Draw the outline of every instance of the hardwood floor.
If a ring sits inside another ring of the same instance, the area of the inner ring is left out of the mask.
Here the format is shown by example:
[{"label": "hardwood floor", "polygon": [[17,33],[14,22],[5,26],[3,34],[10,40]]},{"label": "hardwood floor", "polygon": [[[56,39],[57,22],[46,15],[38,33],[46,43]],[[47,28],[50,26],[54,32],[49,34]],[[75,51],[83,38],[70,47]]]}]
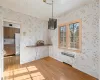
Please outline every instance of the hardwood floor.
[{"label": "hardwood floor", "polygon": [[5,58],[7,56],[15,55],[15,44],[5,44],[4,47],[4,54]]},{"label": "hardwood floor", "polygon": [[96,79],[90,76],[75,69],[71,67],[56,60],[49,57],[35,61],[25,64],[21,65],[19,63],[20,60],[18,55],[17,57],[13,57],[5,58],[4,61],[4,66],[5,64],[4,70],[5,68],[4,75],[4,80],[96,80]]}]

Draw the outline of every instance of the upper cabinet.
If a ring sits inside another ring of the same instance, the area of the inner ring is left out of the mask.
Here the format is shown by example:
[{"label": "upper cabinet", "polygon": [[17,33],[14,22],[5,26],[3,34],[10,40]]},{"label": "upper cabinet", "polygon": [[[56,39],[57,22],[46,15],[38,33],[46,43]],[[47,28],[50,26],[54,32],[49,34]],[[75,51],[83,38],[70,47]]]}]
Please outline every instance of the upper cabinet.
[{"label": "upper cabinet", "polygon": [[6,27],[4,27],[4,38],[7,39],[14,39],[15,37],[15,33],[20,33],[20,29],[18,28]]},{"label": "upper cabinet", "polygon": [[68,50],[77,52],[81,52],[81,43],[82,39],[81,38],[82,34],[81,34],[82,32],[81,28],[82,30],[82,25],[81,20],[76,20],[71,22],[70,22],[59,26],[58,31],[58,47],[61,48],[66,48]]}]

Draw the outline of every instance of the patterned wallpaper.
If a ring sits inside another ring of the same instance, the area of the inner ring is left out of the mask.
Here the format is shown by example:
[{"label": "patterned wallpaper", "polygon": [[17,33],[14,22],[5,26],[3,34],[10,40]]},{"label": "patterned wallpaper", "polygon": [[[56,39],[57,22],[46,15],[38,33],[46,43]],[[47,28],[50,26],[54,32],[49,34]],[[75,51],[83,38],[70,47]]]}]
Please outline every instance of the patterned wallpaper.
[{"label": "patterned wallpaper", "polygon": [[[53,47],[50,47],[49,50],[50,56],[60,61],[63,61],[63,56],[61,54],[62,50],[63,52],[67,52],[71,54],[75,54],[75,57],[73,61],[73,59],[70,59],[70,61],[66,56],[66,61],[74,67],[78,69],[95,77],[98,77],[98,64],[99,56],[98,58],[99,52],[99,34],[98,36],[99,32],[99,0],[94,0],[94,2],[87,5],[85,5],[82,7],[76,10],[72,11],[69,13],[65,13],[62,15],[58,16],[58,24],[69,22],[77,19],[81,19],[82,21],[82,53],[76,53],[70,52],[66,50],[58,49],[58,27],[57,29],[53,31],[48,31],[50,32],[49,35],[50,33],[51,42],[53,43]],[[72,64],[71,61],[71,60],[72,60]]]},{"label": "patterned wallpaper", "polygon": [[2,66],[3,62],[3,58],[2,55],[3,57],[2,51],[3,53],[3,45],[2,47],[3,43],[3,38],[2,38],[3,36],[2,32],[3,34],[3,29],[2,24],[3,26],[2,15],[2,11],[0,9],[0,80],[2,76],[3,78],[3,64]]},{"label": "patterned wallpaper", "polygon": [[[35,45],[36,41],[39,40],[44,40],[45,44],[49,43],[48,42],[48,32],[47,21],[44,21],[34,17],[32,17],[28,15],[23,14],[13,11],[12,10],[0,7],[1,12],[2,10],[3,17],[2,15],[3,19],[1,19],[9,22],[16,23],[21,25],[20,31],[21,33],[20,32],[21,37],[20,35],[21,40],[20,45],[20,51],[21,49],[20,54],[21,52],[20,57],[21,57],[20,62],[23,63],[29,62],[34,60],[35,58],[36,53],[34,49],[32,48],[28,48],[25,46],[31,45]],[[47,48],[47,52],[48,54],[48,50]]]},{"label": "patterned wallpaper", "polygon": [[[98,18],[99,16],[98,12],[99,7],[98,2],[100,0],[94,0],[94,2],[89,4],[90,5],[85,5],[84,7],[80,8],[69,13],[65,13],[62,15],[58,17],[58,24],[73,21],[71,20],[82,19],[82,53],[78,54],[79,53],[70,52],[66,50],[58,49],[58,29],[54,30],[50,30],[48,34],[47,23],[47,21],[45,21],[26,15],[16,12],[12,11],[12,10],[0,7],[0,25],[2,25],[2,20],[5,20],[21,24],[21,48],[20,46],[21,52],[21,63],[25,63],[31,61],[35,59],[34,57],[35,55],[35,49],[31,48],[26,48],[27,45],[33,45],[37,40],[41,39],[45,41],[45,43],[49,43],[49,41],[54,45],[51,47],[49,47],[49,55],[54,58],[60,61],[64,61],[62,60],[66,59],[67,62],[73,65],[73,67],[74,67],[95,77],[98,77],[98,64],[99,46],[98,44],[99,40],[99,36],[98,38],[99,30],[99,22]],[[75,54],[75,59],[74,59],[63,58],[61,54],[62,50],[63,52],[67,52],[71,54]],[[2,34],[0,33],[0,44],[2,41]],[[48,49],[44,50],[43,49],[43,53],[45,50],[45,54],[47,52],[48,54]],[[2,29],[2,26],[0,26],[0,31],[1,33]],[[3,12],[3,16],[2,17],[1,12]],[[0,48],[1,51],[3,49],[1,48]],[[49,37],[48,35],[49,33]],[[41,52],[40,50],[39,52]]]}]

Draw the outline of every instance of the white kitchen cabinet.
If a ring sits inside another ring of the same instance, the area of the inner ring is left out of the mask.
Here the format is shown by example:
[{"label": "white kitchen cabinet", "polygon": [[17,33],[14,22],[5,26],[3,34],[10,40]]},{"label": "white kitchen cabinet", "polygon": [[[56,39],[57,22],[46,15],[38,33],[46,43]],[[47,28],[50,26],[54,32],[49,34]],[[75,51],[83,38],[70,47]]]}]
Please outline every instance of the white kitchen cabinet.
[{"label": "white kitchen cabinet", "polygon": [[36,52],[36,59],[40,59],[46,57],[50,56],[49,55],[49,47],[47,46],[41,46],[43,47],[39,47],[35,48]]}]

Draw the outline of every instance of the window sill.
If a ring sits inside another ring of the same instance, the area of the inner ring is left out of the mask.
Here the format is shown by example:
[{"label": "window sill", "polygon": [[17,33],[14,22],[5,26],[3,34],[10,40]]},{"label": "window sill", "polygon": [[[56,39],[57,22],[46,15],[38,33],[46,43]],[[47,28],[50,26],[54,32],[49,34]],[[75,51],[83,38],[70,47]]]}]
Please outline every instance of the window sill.
[{"label": "window sill", "polygon": [[66,49],[66,47],[57,47],[60,49]]},{"label": "window sill", "polygon": [[73,48],[68,48],[68,51],[79,53],[81,53],[81,50]]},{"label": "window sill", "polygon": [[57,47],[60,49],[66,49],[68,51],[77,53],[81,53],[81,50],[74,48],[68,48],[68,49],[65,47]]}]

